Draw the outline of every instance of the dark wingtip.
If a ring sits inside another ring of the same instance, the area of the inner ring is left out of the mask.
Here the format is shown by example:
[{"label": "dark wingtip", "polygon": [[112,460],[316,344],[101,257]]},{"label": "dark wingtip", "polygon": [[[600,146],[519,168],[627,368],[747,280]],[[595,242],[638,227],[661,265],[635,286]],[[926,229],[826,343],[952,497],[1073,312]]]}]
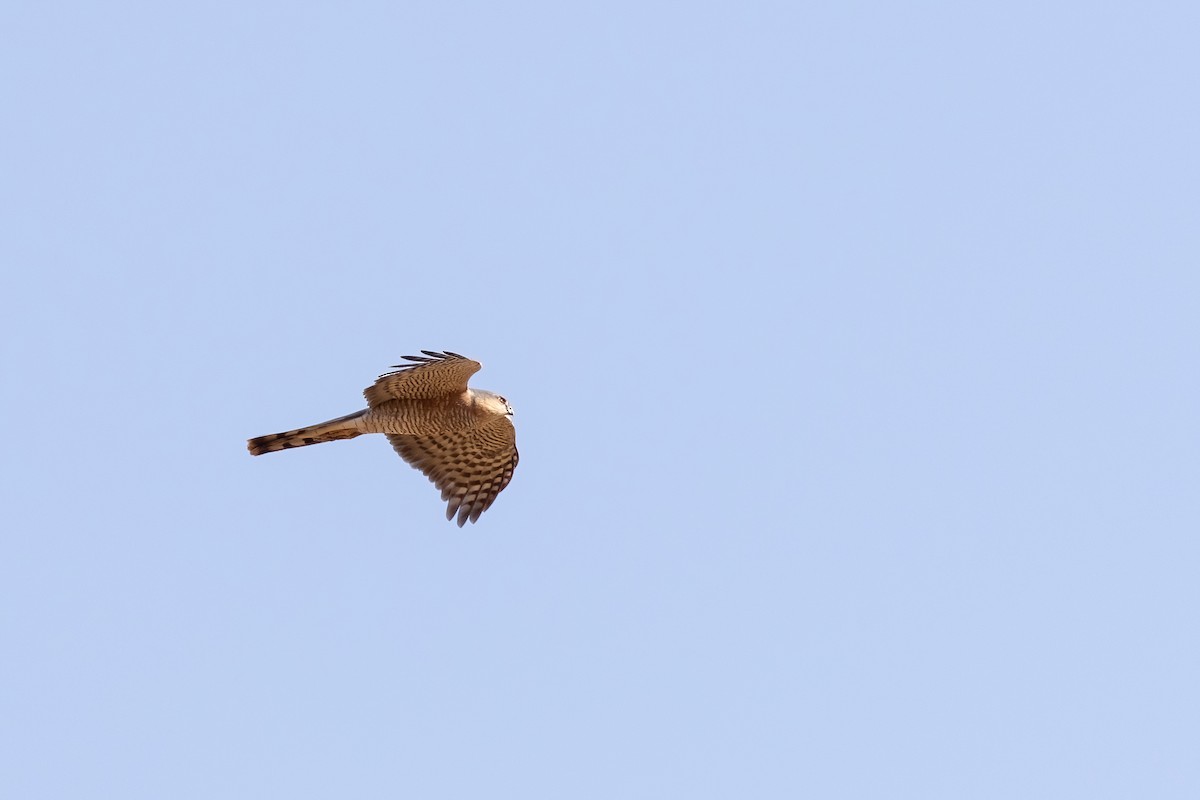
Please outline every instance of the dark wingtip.
[{"label": "dark wingtip", "polygon": [[[424,355],[419,356],[409,355],[401,356],[411,363],[392,365],[390,370],[401,371],[425,364],[446,360],[454,358],[467,360],[467,357],[450,351],[440,352],[435,351],[421,350]],[[395,373],[385,373],[382,377],[386,375]]]}]

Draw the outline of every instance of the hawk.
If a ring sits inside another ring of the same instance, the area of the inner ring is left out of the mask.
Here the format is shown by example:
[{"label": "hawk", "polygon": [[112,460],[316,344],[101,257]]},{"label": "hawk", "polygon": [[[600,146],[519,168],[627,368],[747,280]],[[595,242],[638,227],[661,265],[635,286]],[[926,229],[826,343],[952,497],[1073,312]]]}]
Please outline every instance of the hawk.
[{"label": "hawk", "polygon": [[455,353],[422,350],[423,356],[403,356],[409,363],[395,366],[364,391],[368,407],[358,412],[304,428],[249,439],[246,447],[253,456],[291,448],[351,438],[368,433],[383,433],[403,460],[427,476],[441,491],[442,499],[448,501],[446,516],[462,527],[469,519],[473,524],[509,483],[518,461],[511,405],[499,394],[467,387],[469,377],[481,369],[482,364]]}]

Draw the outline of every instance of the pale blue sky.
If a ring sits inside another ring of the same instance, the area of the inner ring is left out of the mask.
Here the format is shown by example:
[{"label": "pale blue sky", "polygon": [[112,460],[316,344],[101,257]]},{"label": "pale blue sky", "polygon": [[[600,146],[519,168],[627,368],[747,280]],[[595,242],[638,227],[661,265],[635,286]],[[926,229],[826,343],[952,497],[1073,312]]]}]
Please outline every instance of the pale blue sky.
[{"label": "pale blue sky", "polygon": [[[0,797],[37,798],[1015,798],[1200,797],[1200,464],[1200,271],[1200,13],[1194,3],[201,3],[12,3],[0,13],[3,137],[0,184],[5,526],[0,548]],[[485,363],[475,385],[504,393],[515,406],[522,460],[512,484],[476,526],[453,527],[434,489],[376,436],[251,459],[244,439],[352,412],[377,373],[419,348],[457,350]]]}]

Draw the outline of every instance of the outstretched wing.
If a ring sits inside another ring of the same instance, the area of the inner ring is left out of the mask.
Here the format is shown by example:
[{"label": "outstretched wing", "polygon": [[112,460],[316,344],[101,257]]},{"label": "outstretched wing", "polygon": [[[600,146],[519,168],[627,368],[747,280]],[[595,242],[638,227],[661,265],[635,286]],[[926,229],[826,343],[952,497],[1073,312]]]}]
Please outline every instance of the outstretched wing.
[{"label": "outstretched wing", "polygon": [[481,369],[480,363],[455,353],[421,350],[426,356],[403,356],[412,363],[393,366],[395,371],[383,374],[373,385],[364,391],[369,407],[374,407],[391,400],[406,399],[432,399],[460,394],[466,390],[469,377]]},{"label": "outstretched wing", "polygon": [[391,434],[386,436],[398,454],[428,477],[441,491],[442,499],[448,501],[447,519],[453,519],[457,512],[457,523],[461,528],[468,519],[473,522],[490,507],[498,495],[509,483],[519,459],[515,443],[515,429],[508,417],[498,417],[487,426],[431,436],[418,436]]}]

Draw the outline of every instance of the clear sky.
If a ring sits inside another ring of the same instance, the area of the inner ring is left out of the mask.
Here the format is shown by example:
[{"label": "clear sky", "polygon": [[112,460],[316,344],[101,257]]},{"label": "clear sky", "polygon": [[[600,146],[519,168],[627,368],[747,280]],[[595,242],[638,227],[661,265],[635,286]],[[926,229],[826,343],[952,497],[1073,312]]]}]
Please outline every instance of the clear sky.
[{"label": "clear sky", "polygon": [[[10,3],[0,14],[0,247],[5,430],[0,580],[0,797],[39,798],[889,798],[1200,798],[1200,463],[1200,53],[1195,2],[609,3]],[[512,484],[474,527],[447,524],[436,490],[374,436],[251,459],[245,439],[357,411],[365,385],[419,348],[462,352],[485,363],[473,382],[513,402],[522,459]]]}]

